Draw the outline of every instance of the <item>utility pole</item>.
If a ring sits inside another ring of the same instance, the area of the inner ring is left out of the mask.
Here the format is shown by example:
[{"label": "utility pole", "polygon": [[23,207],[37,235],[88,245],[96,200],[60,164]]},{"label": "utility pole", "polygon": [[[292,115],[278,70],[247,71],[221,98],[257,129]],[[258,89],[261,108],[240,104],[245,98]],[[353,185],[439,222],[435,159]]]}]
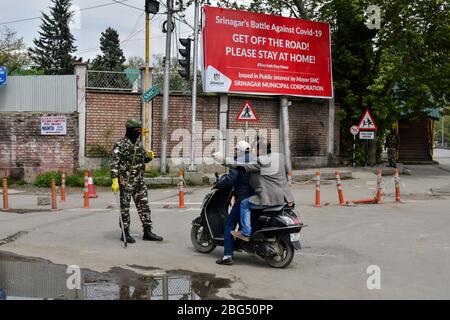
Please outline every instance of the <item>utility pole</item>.
[{"label": "utility pole", "polygon": [[162,121],[161,149],[160,168],[161,174],[165,174],[167,170],[166,169],[167,150],[168,122],[169,93],[169,82],[171,54],[171,44],[172,22],[172,18],[173,0],[167,0],[167,28],[166,37],[165,60],[164,79],[163,98]]},{"label": "utility pole", "polygon": [[198,53],[198,49],[199,17],[198,19],[199,13],[199,0],[194,0],[195,7],[194,16],[194,44],[193,67],[192,95],[192,104],[191,137],[191,155],[189,171],[195,171],[195,148],[196,118],[196,104],[197,98],[196,100],[197,90],[197,67]]},{"label": "utility pole", "polygon": [[[149,60],[149,55],[150,47],[149,49],[150,35],[150,22],[149,13],[146,9],[145,24],[146,29],[145,42],[145,78],[143,91],[145,92],[149,89],[150,85]],[[152,133],[150,128],[149,119],[150,110],[151,106],[151,102],[144,102],[143,107],[142,114],[144,118],[144,126],[145,130],[144,137],[144,145],[145,149],[150,149],[151,145],[151,135]]]},{"label": "utility pole", "polygon": [[[159,2],[152,0],[145,0],[145,28],[146,32],[145,41],[145,75],[143,92],[147,91],[150,87],[151,83],[149,67],[150,45],[150,14],[154,14],[158,13],[159,9]],[[143,119],[143,126],[145,131],[143,135],[144,137],[144,146],[147,150],[151,148],[152,130],[152,122],[150,119],[152,111],[151,110],[152,106],[152,102],[143,102],[141,114]]]}]

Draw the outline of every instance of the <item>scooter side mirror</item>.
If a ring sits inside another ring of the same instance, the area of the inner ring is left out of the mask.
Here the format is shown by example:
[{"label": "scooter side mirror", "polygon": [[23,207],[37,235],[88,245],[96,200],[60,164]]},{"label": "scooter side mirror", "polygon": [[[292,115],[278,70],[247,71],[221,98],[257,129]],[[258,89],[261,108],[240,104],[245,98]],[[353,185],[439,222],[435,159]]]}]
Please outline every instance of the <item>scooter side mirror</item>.
[{"label": "scooter side mirror", "polygon": [[217,172],[215,172],[216,181],[220,180],[219,179],[219,176]]}]

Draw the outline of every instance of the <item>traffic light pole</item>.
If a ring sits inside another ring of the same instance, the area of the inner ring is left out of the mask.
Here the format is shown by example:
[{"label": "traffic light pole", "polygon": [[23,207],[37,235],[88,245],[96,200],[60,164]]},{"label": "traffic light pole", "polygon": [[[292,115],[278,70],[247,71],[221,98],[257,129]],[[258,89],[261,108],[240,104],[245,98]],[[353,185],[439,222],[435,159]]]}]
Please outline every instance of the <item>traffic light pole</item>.
[{"label": "traffic light pole", "polygon": [[[149,13],[146,13],[145,24],[146,29],[145,44],[145,70],[144,93],[150,88],[150,75],[149,68],[150,34],[150,22]],[[144,145],[146,149],[151,149],[151,136],[152,132],[150,126],[149,116],[151,113],[151,102],[146,102],[148,103],[143,103],[143,108],[142,112],[145,131],[144,138]]]},{"label": "traffic light pole", "polygon": [[199,25],[198,27],[199,21],[198,17],[199,15],[199,0],[194,0],[195,5],[194,18],[194,45],[193,66],[193,70],[192,93],[192,116],[191,127],[192,125],[191,134],[191,144],[190,167],[190,171],[195,171],[195,145],[196,139],[195,141],[196,123],[196,104],[197,98],[196,100],[197,90],[197,71],[198,49],[198,41]]},{"label": "traffic light pole", "polygon": [[167,17],[167,27],[166,38],[165,59],[164,79],[163,98],[162,123],[161,149],[160,162],[160,168],[161,174],[165,174],[167,170],[166,169],[167,150],[168,122],[169,93],[169,83],[171,52],[171,43],[172,21],[172,5],[169,4],[170,0],[167,0],[167,8],[168,12]]}]

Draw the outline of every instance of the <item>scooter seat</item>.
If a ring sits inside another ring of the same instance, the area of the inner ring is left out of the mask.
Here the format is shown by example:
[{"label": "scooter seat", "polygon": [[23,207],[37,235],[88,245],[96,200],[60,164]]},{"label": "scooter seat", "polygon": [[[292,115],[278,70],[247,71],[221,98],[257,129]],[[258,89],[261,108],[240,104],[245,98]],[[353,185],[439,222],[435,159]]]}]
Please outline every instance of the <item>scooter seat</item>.
[{"label": "scooter seat", "polygon": [[286,206],[284,205],[279,205],[277,206],[276,206],[265,208],[261,211],[263,212],[269,212],[280,211]]}]

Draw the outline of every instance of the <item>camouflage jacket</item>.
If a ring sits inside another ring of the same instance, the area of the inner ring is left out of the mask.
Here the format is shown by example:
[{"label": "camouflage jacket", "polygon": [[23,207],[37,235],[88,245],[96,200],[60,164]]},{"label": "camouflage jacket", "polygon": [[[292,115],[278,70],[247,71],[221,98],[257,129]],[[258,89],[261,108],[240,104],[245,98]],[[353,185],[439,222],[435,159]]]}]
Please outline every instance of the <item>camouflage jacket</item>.
[{"label": "camouflage jacket", "polygon": [[110,170],[111,178],[121,178],[119,182],[122,184],[128,181],[130,186],[142,180],[145,168],[145,163],[152,161],[143,147],[141,139],[138,139],[134,145],[128,138],[125,137],[120,140],[117,143],[113,148],[110,163]]},{"label": "camouflage jacket", "polygon": [[385,146],[387,148],[398,148],[399,141],[399,137],[398,134],[394,133],[390,133],[387,137],[386,139]]}]

